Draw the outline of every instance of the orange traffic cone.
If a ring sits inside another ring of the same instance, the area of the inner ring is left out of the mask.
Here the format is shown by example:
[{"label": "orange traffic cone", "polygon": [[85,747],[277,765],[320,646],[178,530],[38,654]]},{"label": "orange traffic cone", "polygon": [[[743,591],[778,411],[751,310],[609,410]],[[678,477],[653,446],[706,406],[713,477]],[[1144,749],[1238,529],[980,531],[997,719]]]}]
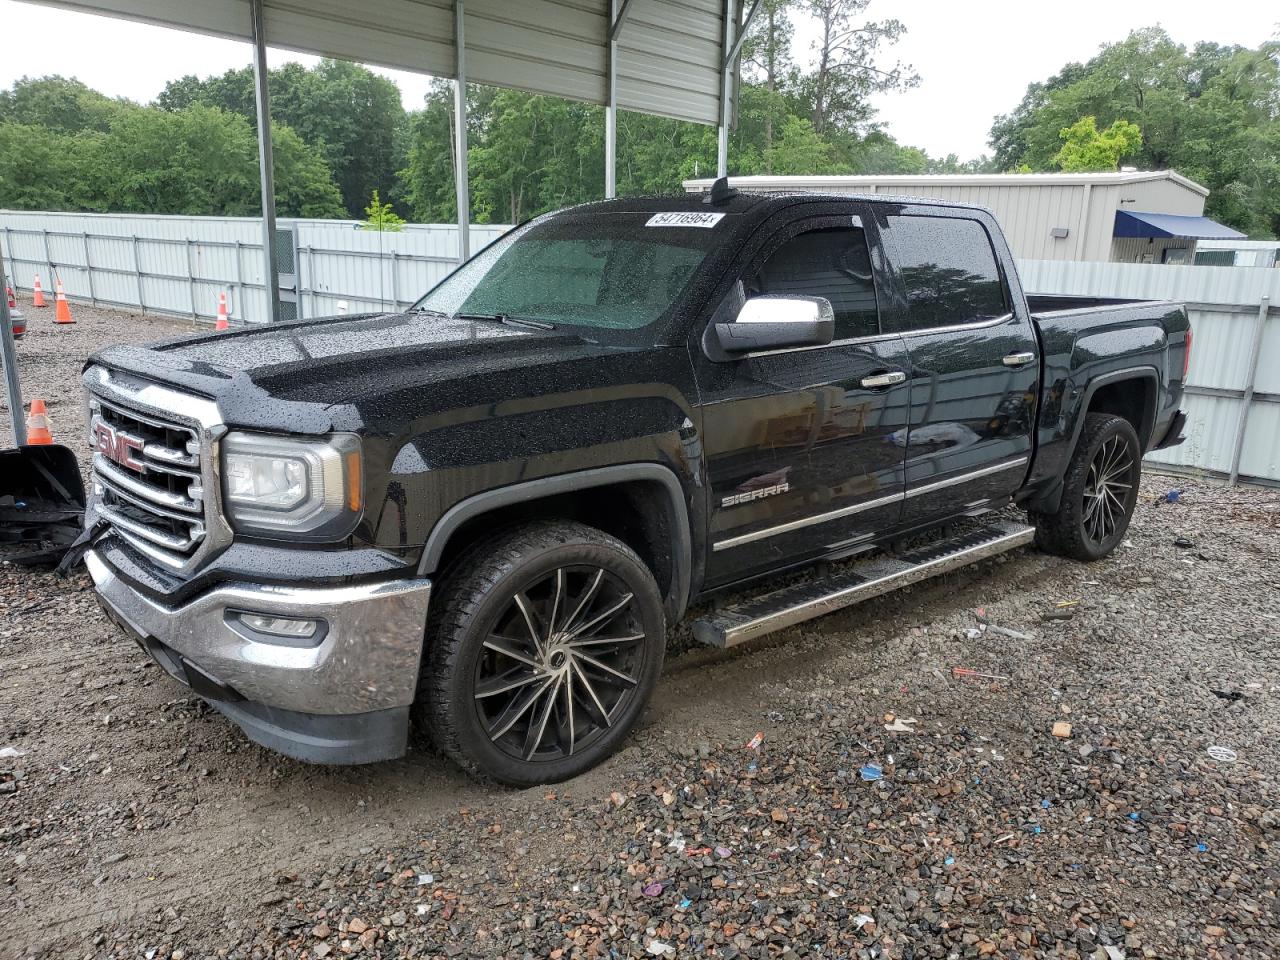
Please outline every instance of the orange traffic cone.
[{"label": "orange traffic cone", "polygon": [[217,312],[217,319],[215,325],[215,331],[223,331],[229,329],[227,298],[226,292],[221,292],[219,296]]},{"label": "orange traffic cone", "polygon": [[32,399],[30,406],[30,410],[27,422],[27,445],[49,445],[55,443],[50,432],[45,400],[41,399]]},{"label": "orange traffic cone", "polygon": [[57,324],[71,324],[75,322],[72,318],[64,291],[63,285],[61,279],[56,279],[55,310],[55,318],[54,322]]},{"label": "orange traffic cone", "polygon": [[47,303],[43,294],[40,278],[37,273],[34,278],[33,289],[33,307],[46,307]]}]

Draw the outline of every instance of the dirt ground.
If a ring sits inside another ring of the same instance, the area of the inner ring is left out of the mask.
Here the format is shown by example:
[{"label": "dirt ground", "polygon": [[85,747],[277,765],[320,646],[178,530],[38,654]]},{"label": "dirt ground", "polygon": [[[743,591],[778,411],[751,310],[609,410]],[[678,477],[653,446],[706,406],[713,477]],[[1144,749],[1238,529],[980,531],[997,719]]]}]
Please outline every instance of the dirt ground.
[{"label": "dirt ground", "polygon": [[[670,655],[653,707],[625,750],[592,773],[560,787],[519,792],[478,786],[426,750],[372,768],[304,766],[259,748],[150,662],[100,615],[83,572],[64,582],[48,573],[0,565],[0,749],[0,957],[626,956],[1255,958],[1280,956],[1280,604],[1280,492],[1148,476],[1128,542],[1109,560],[1086,566],[1023,550],[724,653],[703,650]],[[190,325],[76,308],[76,328],[56,328],[27,306],[32,333],[18,346],[27,396],[45,396],[59,439],[84,436],[76,374],[89,349],[112,340],[147,340],[191,330]],[[887,714],[917,719],[917,733],[886,732]],[[1230,747],[1235,761],[1212,759],[1209,746]],[[957,665],[1000,679],[956,678]],[[879,781],[858,776],[866,763],[880,765]],[[1052,736],[1055,721],[1071,723],[1069,737]],[[1014,635],[981,629],[983,618]]]}]

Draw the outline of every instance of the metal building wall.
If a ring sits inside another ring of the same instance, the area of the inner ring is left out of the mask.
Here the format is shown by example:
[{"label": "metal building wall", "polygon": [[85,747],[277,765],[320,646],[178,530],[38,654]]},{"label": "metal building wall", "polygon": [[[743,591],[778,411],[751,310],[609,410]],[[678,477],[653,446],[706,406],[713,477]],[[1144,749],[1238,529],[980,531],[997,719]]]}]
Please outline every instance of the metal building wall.
[{"label": "metal building wall", "polygon": [[[1043,260],[1110,260],[1116,209],[1198,215],[1203,211],[1204,193],[1184,181],[1162,174],[1069,175],[843,176],[752,177],[734,178],[736,184],[752,192],[777,193],[800,190],[849,195],[925,197],[984,206],[995,214],[1016,257]],[[709,179],[685,182],[686,191],[695,192],[709,188]],[[1053,237],[1054,228],[1065,228],[1067,237]]]}]

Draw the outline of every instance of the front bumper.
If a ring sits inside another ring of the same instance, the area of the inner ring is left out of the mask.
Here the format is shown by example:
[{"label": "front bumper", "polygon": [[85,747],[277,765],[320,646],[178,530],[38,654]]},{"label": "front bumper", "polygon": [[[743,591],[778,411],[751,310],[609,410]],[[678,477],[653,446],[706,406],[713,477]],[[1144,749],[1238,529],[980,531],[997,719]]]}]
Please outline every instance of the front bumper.
[{"label": "front bumper", "polygon": [[[408,708],[415,697],[431,583],[425,579],[392,580],[359,585],[311,588],[239,583],[219,585],[176,607],[162,605],[133,589],[93,550],[84,559],[105,610],[169,672],[238,723],[251,739],[291,756],[314,762],[348,763],[367,762],[402,755],[407,741]],[[241,612],[321,621],[314,645],[251,634],[238,619]]]}]

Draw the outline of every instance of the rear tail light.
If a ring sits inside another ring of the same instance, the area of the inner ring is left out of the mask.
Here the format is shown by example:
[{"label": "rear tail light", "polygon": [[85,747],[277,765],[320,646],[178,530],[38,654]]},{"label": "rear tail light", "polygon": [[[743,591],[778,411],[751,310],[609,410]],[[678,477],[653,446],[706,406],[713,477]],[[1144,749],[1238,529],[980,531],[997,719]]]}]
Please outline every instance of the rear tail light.
[{"label": "rear tail light", "polygon": [[1193,332],[1190,325],[1185,332],[1184,345],[1184,351],[1183,374],[1182,379],[1185,385],[1187,378],[1191,356],[1193,336]]},{"label": "rear tail light", "polygon": [[14,291],[12,287],[7,286],[6,290],[8,301],[8,305],[10,309],[16,309],[17,306]]}]

